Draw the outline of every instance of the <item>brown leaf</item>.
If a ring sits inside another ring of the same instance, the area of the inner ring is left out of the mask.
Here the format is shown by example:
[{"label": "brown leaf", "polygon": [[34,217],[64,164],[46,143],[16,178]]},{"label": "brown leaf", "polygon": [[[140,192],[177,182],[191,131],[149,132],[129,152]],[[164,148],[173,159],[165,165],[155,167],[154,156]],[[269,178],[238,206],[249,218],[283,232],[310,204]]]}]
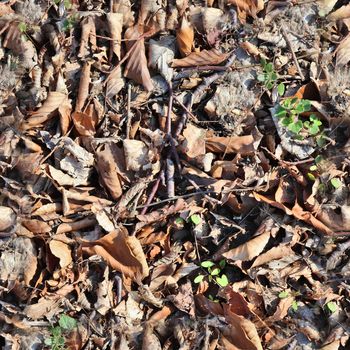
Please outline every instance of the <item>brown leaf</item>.
[{"label": "brown leaf", "polygon": [[121,57],[121,45],[123,20],[123,14],[119,13],[112,13],[112,12],[107,14],[107,20],[109,28],[110,35],[112,40],[110,46],[111,44],[111,50],[117,57],[119,60]]},{"label": "brown leaf", "polygon": [[86,62],[83,67],[81,71],[80,81],[79,86],[78,94],[76,102],[75,111],[78,112],[82,111],[82,110],[89,95],[89,88],[91,69],[91,64],[88,62]]},{"label": "brown leaf", "polygon": [[185,139],[181,146],[188,157],[195,158],[200,156],[204,156],[205,152],[205,140],[206,130],[197,127],[192,124],[188,123],[184,131],[183,130],[183,135]]},{"label": "brown leaf", "polygon": [[232,154],[230,153],[238,153],[242,155],[248,155],[254,153],[255,149],[254,144],[254,137],[251,135],[247,135],[245,136],[219,137],[216,136],[212,137],[206,138],[206,148],[207,152]]},{"label": "brown leaf", "polygon": [[82,31],[81,34],[80,46],[78,56],[80,57],[84,57],[88,55],[89,43],[90,40],[91,47],[93,51],[96,51],[97,46],[96,43],[96,33],[95,18],[92,16],[88,16],[84,18],[83,18],[81,22]]},{"label": "brown leaf", "polygon": [[339,66],[345,66],[350,60],[350,34],[348,34],[340,43],[335,51],[336,57],[336,65]]},{"label": "brown leaf", "polygon": [[253,44],[248,41],[245,41],[243,42],[239,45],[251,55],[266,59],[267,61],[268,57],[264,54]]},{"label": "brown leaf", "polygon": [[87,108],[85,112],[74,112],[72,115],[72,119],[76,129],[78,133],[82,136],[94,136],[96,131],[96,127],[98,122],[98,116],[94,108],[94,104],[90,104]]},{"label": "brown leaf", "polygon": [[275,322],[282,320],[288,313],[288,311],[292,304],[295,298],[293,296],[289,296],[286,298],[280,299],[279,303],[276,310],[274,314],[267,319],[266,321],[272,324]]},{"label": "brown leaf", "polygon": [[187,16],[183,16],[181,21],[181,25],[179,29],[177,30],[176,34],[176,38],[180,53],[184,57],[188,56],[192,51],[193,46],[194,42],[194,30],[192,26],[188,21],[186,17]]},{"label": "brown leaf", "polygon": [[190,53],[187,57],[180,59],[174,59],[172,62],[172,67],[176,68],[180,67],[182,68],[200,66],[213,65],[217,65],[225,61],[229,57],[229,53],[223,53],[215,48],[210,50],[203,50],[199,52],[194,52]]},{"label": "brown leaf", "polygon": [[327,19],[332,21],[336,21],[348,18],[350,17],[350,4],[349,4],[341,7],[327,16]]},{"label": "brown leaf", "polygon": [[0,237],[2,232],[7,230],[13,226],[16,222],[16,215],[14,211],[10,208],[5,206],[0,206]]},{"label": "brown leaf", "polygon": [[54,239],[50,241],[49,245],[51,253],[59,259],[59,261],[61,268],[65,268],[66,267],[72,263],[72,259],[71,250],[67,244],[58,240]]},{"label": "brown leaf", "polygon": [[121,197],[122,193],[122,188],[121,184],[120,177],[122,173],[121,169],[125,168],[124,158],[117,146],[109,143],[102,146],[96,153],[97,170],[98,170],[102,184],[106,187],[113,199],[117,199]]},{"label": "brown leaf", "polygon": [[144,86],[147,91],[153,91],[153,84],[147,64],[147,60],[145,51],[145,47],[144,38],[142,38],[144,31],[143,26],[139,25],[135,25],[135,26],[128,29],[125,33],[125,39],[128,39],[127,44],[126,44],[128,52],[130,55],[124,72],[125,76]]},{"label": "brown leaf", "polygon": [[254,323],[247,319],[242,316],[237,315],[230,310],[229,306],[224,304],[225,319],[230,325],[226,328],[225,328],[223,333],[226,338],[239,349],[250,350],[263,350],[259,336]]},{"label": "brown leaf", "polygon": [[34,219],[29,219],[27,220],[23,220],[22,223],[28,230],[34,233],[43,234],[51,232],[51,226],[48,224],[46,222]]},{"label": "brown leaf", "polygon": [[71,105],[67,95],[60,92],[50,91],[47,98],[41,107],[37,111],[33,112],[28,119],[24,121],[23,128],[25,129],[29,129],[33,127],[40,127],[43,123],[56,116],[60,108],[66,108],[71,111]]},{"label": "brown leaf", "polygon": [[127,170],[138,171],[142,170],[143,166],[149,163],[148,154],[148,149],[144,142],[138,140],[124,139],[123,143],[126,165]]},{"label": "brown leaf", "polygon": [[130,277],[134,280],[142,279],[149,274],[149,270],[146,259],[139,241],[135,236],[129,236],[127,231],[123,226],[119,230],[113,231],[100,239],[92,242],[82,242],[82,248],[83,252],[89,255],[99,255],[106,261],[111,268],[123,273],[126,277]]},{"label": "brown leaf", "polygon": [[232,4],[236,6],[238,11],[238,16],[241,22],[245,24],[246,16],[247,15],[249,15],[255,18],[257,14],[258,13],[262,10],[264,9],[264,1],[262,0],[227,0],[227,4]]}]

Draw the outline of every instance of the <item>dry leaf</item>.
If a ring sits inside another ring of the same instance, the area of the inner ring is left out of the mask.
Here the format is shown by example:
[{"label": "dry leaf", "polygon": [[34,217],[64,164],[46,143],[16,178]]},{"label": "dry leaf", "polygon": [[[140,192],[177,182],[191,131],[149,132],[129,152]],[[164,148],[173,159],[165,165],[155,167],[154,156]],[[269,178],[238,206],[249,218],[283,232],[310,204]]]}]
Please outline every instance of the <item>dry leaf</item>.
[{"label": "dry leaf", "polygon": [[52,229],[50,225],[43,221],[38,220],[34,219],[28,219],[22,221],[23,226],[24,226],[30,231],[34,233],[43,234],[51,232],[51,228]]},{"label": "dry leaf", "polygon": [[192,50],[194,43],[194,30],[190,23],[188,21],[185,15],[184,17],[183,15],[180,28],[177,30],[176,34],[176,38],[180,53],[184,57],[188,56],[192,51]]},{"label": "dry leaf", "polygon": [[16,222],[16,215],[14,211],[11,208],[3,206],[0,206],[0,238],[2,232],[7,230],[13,226]]},{"label": "dry leaf", "polygon": [[335,51],[336,57],[336,65],[339,66],[345,66],[350,60],[350,34],[348,34],[340,43]]},{"label": "dry leaf", "polygon": [[204,156],[206,149],[205,150],[206,144],[205,140],[206,130],[197,127],[190,123],[189,122],[183,132],[184,140],[181,146],[187,156],[191,158],[195,158],[200,156]]},{"label": "dry leaf", "polygon": [[195,52],[191,53],[186,57],[181,59],[174,59],[172,63],[172,67],[176,68],[181,67],[181,68],[201,66],[212,65],[217,65],[225,61],[229,57],[229,53],[223,53],[215,48],[211,50],[203,50],[199,52]]},{"label": "dry leaf", "polygon": [[263,53],[253,44],[247,41],[245,41],[243,42],[239,45],[251,55],[258,57],[263,58],[267,60],[268,60],[268,57]]},{"label": "dry leaf", "polygon": [[72,259],[71,250],[67,244],[61,241],[54,239],[50,241],[49,245],[51,253],[59,259],[59,261],[61,268],[65,268],[69,266],[72,262]]},{"label": "dry leaf", "polygon": [[350,17],[350,4],[349,4],[341,7],[327,16],[327,19],[333,21],[335,21],[345,19]]},{"label": "dry leaf", "polygon": [[220,137],[212,137],[206,138],[206,150],[207,152],[232,154],[233,153],[238,153],[242,155],[248,155],[254,153],[255,149],[254,144],[254,137],[251,135],[244,136]]},{"label": "dry leaf", "polygon": [[82,111],[86,101],[89,95],[89,88],[91,69],[91,64],[88,62],[86,62],[83,67],[81,71],[80,81],[79,86],[78,94],[76,102],[75,111],[78,112]]},{"label": "dry leaf", "polygon": [[89,40],[91,45],[92,51],[96,51],[97,47],[96,42],[96,31],[95,20],[94,16],[87,16],[82,19],[81,24],[82,29],[81,36],[80,47],[78,55],[80,57],[84,57],[88,55],[89,51]]},{"label": "dry leaf", "polygon": [[127,78],[131,79],[140,84],[142,84],[147,91],[153,91],[153,84],[147,64],[147,60],[145,51],[145,47],[144,38],[141,37],[144,33],[143,26],[137,25],[128,29],[125,34],[125,39],[128,39],[127,44],[127,49],[130,54],[124,73]]},{"label": "dry leaf", "polygon": [[123,143],[126,165],[127,170],[138,171],[142,170],[142,167],[149,162],[148,155],[148,149],[146,145],[142,141],[136,140],[124,139]]},{"label": "dry leaf", "polygon": [[113,39],[111,42],[111,50],[117,57],[119,60],[121,57],[121,45],[123,20],[123,14],[119,13],[108,13],[107,15],[107,19],[110,33],[111,39]]},{"label": "dry leaf", "polygon": [[106,80],[106,97],[111,101],[120,91],[124,86],[125,84],[123,77],[122,79],[122,75],[121,66],[116,66],[118,67],[114,68]]},{"label": "dry leaf", "polygon": [[246,15],[249,15],[255,18],[257,14],[258,13],[264,9],[264,0],[227,0],[227,4],[232,4],[236,6],[238,11],[238,17],[242,23],[245,23],[246,17]]},{"label": "dry leaf", "polygon": [[99,173],[101,182],[107,189],[113,199],[118,199],[122,194],[122,188],[120,180],[121,171],[120,166],[125,167],[121,163],[118,167],[118,161],[121,162],[121,159],[124,164],[124,157],[120,157],[120,153],[117,146],[109,143],[102,146],[96,153],[96,157],[97,169]]},{"label": "dry leaf", "polygon": [[99,121],[99,118],[98,113],[95,108],[95,105],[91,103],[86,109],[85,112],[74,112],[72,115],[72,119],[76,129],[78,133],[82,136],[94,136],[96,131],[96,127]]},{"label": "dry leaf", "polygon": [[119,230],[113,231],[100,239],[92,242],[82,242],[82,248],[83,252],[89,255],[98,255],[102,257],[112,269],[114,269],[120,272],[126,276],[135,280],[142,279],[149,274],[149,268],[139,240],[133,236],[129,236],[127,231],[123,226]]},{"label": "dry leaf", "polygon": [[113,282],[109,280],[109,270],[108,265],[105,269],[102,282],[99,283],[96,293],[97,300],[94,305],[95,310],[101,314],[101,315],[105,316],[109,310],[113,307]]}]

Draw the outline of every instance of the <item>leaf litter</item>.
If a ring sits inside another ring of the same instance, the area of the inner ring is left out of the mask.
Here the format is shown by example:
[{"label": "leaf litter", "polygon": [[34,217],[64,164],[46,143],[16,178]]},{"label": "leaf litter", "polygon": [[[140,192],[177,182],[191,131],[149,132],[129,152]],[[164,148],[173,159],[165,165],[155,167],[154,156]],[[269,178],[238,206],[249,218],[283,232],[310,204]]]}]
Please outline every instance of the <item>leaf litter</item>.
[{"label": "leaf litter", "polygon": [[[3,1],[0,6],[0,344],[3,349],[51,349],[56,338],[68,349],[341,349],[349,349],[349,241],[350,225],[349,180],[350,90],[349,79],[350,7],[345,0],[304,1],[240,0],[218,1],[113,0],[108,3],[70,0],[38,1]],[[61,328],[62,320],[72,320],[70,329]]]}]

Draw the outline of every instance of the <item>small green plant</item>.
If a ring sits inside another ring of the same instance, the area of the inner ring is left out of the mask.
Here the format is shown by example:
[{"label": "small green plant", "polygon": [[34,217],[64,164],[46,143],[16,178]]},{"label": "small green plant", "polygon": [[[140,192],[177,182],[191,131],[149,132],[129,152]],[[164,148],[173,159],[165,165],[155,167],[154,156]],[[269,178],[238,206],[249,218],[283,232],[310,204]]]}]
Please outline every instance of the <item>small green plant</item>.
[{"label": "small green plant", "polygon": [[331,302],[326,303],[325,308],[326,306],[326,310],[330,312],[331,313],[332,313],[336,312],[337,308],[337,304],[335,302],[329,301]]},{"label": "small green plant", "polygon": [[211,261],[203,261],[200,266],[206,269],[206,274],[200,274],[194,279],[194,283],[199,283],[205,279],[203,278],[207,278],[209,282],[213,282],[217,283],[220,287],[224,287],[228,285],[229,283],[228,279],[226,275],[222,273],[222,269],[224,269],[226,265],[226,261],[225,260],[221,260],[218,265]]},{"label": "small green plant", "polygon": [[342,185],[342,183],[340,179],[336,177],[334,179],[333,177],[330,181],[331,185],[335,188],[333,189],[337,189],[341,187]]},{"label": "small green plant", "polygon": [[[291,295],[288,291],[284,290],[278,294],[278,296],[280,299],[284,299],[290,296],[294,298],[295,297],[301,294],[298,292],[292,292]],[[298,309],[298,302],[294,299],[290,307],[292,310],[296,312]]]},{"label": "small green plant", "polygon": [[201,218],[198,214],[194,214],[190,216],[190,221],[196,226],[200,224],[201,222]]},{"label": "small green plant", "polygon": [[282,101],[278,107],[276,115],[279,119],[282,125],[288,129],[296,138],[301,140],[307,137],[315,137],[316,142],[320,147],[324,145],[325,140],[322,129],[322,121],[314,114],[312,114],[308,117],[301,117],[301,113],[307,112],[311,110],[311,103],[309,100],[296,98],[287,98]]},{"label": "small green plant", "polygon": [[[274,87],[276,86],[278,79],[278,75],[276,71],[275,71],[272,63],[270,62],[268,63],[265,59],[261,59],[261,64],[263,69],[263,73],[258,75],[257,77],[258,81],[262,82],[267,89],[270,90]],[[279,83],[277,87],[278,94],[282,97],[285,91],[285,87],[283,83]]]},{"label": "small green plant", "polygon": [[77,323],[75,319],[67,315],[63,314],[64,315],[61,315],[58,322],[58,326],[52,327],[50,330],[51,334],[50,338],[45,339],[45,345],[49,346],[51,350],[65,350],[65,335],[72,331],[73,329],[77,327]]}]

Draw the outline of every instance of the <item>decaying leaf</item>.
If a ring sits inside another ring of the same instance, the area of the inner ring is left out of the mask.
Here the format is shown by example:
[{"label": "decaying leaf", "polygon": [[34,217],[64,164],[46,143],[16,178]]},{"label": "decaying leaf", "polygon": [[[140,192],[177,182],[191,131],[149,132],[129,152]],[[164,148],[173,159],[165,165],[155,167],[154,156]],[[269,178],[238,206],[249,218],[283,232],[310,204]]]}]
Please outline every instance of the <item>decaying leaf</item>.
[{"label": "decaying leaf", "polygon": [[188,21],[186,17],[187,16],[183,16],[181,22],[180,28],[177,30],[176,34],[176,38],[179,49],[182,56],[185,57],[189,55],[192,51],[193,46],[194,42],[194,30],[190,23]]},{"label": "decaying leaf", "polygon": [[199,52],[194,52],[190,53],[187,57],[180,59],[174,59],[172,62],[172,67],[177,68],[181,67],[183,68],[187,67],[191,67],[211,65],[217,65],[225,61],[229,56],[229,54],[225,53],[215,49],[210,50],[203,50]]},{"label": "decaying leaf", "polygon": [[111,13],[107,14],[107,19],[109,27],[110,34],[112,39],[111,44],[111,49],[118,59],[122,58],[121,57],[121,44],[122,34],[123,18],[123,14],[121,13]]},{"label": "decaying leaf", "polygon": [[133,236],[129,236],[127,231],[123,226],[117,230],[110,233],[98,240],[93,242],[82,242],[82,249],[85,254],[92,255],[99,255],[105,260],[110,267],[120,272],[125,276],[135,280],[142,279],[148,275],[149,273],[148,265],[139,240]]},{"label": "decaying leaf", "polygon": [[54,239],[50,241],[49,246],[52,254],[58,258],[59,258],[61,268],[66,268],[72,262],[72,258],[71,251],[68,245],[60,240]]}]

